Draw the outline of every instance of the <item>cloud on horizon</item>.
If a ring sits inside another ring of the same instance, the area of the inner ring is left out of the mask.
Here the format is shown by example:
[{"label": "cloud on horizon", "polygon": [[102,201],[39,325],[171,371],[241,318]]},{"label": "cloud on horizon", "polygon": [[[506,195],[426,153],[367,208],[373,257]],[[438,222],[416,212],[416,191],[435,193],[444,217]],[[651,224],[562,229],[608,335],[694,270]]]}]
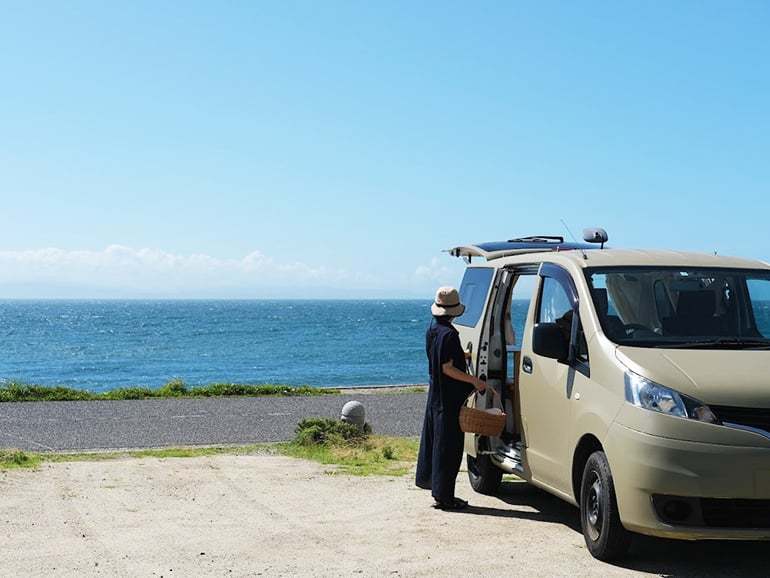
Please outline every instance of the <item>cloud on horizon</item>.
[{"label": "cloud on horizon", "polygon": [[[317,286],[352,286],[359,289],[366,288],[376,281],[364,275],[352,274],[344,270],[312,266],[299,261],[279,262],[259,251],[254,251],[239,259],[214,257],[206,254],[179,254],[151,248],[135,248],[119,245],[111,245],[102,250],[68,250],[57,248],[32,249],[13,251],[0,251],[0,283],[7,287],[34,289],[34,296],[72,296],[80,291],[85,296],[100,296],[112,294],[119,296],[140,296],[247,295],[255,291],[275,292],[285,288]],[[23,296],[11,291],[13,297]]]},{"label": "cloud on horizon", "polygon": [[282,262],[256,250],[240,258],[220,258],[201,253],[179,254],[152,248],[134,248],[121,245],[111,245],[101,250],[71,250],[51,248],[0,251],[0,297],[9,298],[102,297],[306,297],[376,297],[422,295],[433,285],[457,274],[436,259],[394,283],[373,275],[314,265],[298,261]]}]

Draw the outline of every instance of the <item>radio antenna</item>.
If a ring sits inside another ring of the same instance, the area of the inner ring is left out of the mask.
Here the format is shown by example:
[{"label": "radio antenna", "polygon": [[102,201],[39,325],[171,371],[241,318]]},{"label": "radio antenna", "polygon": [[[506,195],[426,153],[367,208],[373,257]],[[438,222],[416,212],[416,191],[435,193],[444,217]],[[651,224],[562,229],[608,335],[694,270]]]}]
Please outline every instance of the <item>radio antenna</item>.
[{"label": "radio antenna", "polygon": [[[560,219],[560,220],[562,224],[570,236],[576,244],[578,244],[578,240],[577,239],[563,218]],[[581,247],[580,249],[581,253],[584,259],[584,260],[588,260],[588,257],[585,251]]]}]

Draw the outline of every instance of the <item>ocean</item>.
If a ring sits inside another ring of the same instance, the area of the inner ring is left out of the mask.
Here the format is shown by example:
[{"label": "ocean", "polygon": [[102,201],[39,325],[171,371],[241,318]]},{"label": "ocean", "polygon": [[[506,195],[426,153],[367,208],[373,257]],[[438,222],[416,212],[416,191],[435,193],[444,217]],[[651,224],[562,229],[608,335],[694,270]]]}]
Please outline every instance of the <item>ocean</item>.
[{"label": "ocean", "polygon": [[[430,300],[346,300],[298,301],[272,300],[150,301],[51,301],[0,301],[0,379],[45,385],[63,385],[96,391],[136,385],[156,387],[176,377],[191,385],[216,382],[271,383],[319,386],[346,386],[427,383],[423,333],[430,321]],[[525,306],[513,314],[523,323]]]},{"label": "ocean", "polygon": [[[285,300],[75,301],[0,301],[0,382],[14,380],[43,385],[65,385],[99,392],[124,386],[159,386],[177,377],[192,385],[216,382],[267,383],[320,386],[352,386],[427,383],[424,334],[431,318],[429,300],[349,300],[289,301]],[[512,315],[517,336],[522,335],[528,301],[514,301]],[[770,304],[764,303],[757,313],[765,334],[770,333]]]}]

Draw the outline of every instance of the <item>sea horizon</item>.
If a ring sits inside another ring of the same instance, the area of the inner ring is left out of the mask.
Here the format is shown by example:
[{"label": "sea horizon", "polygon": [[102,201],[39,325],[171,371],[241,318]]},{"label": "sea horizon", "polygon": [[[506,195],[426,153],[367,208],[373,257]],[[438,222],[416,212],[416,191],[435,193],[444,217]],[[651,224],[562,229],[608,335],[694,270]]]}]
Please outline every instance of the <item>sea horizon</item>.
[{"label": "sea horizon", "polygon": [[248,301],[289,301],[304,302],[327,301],[422,301],[432,302],[429,297],[328,297],[309,298],[287,297],[0,297],[0,303],[7,302],[21,302],[25,301],[34,302],[44,301],[59,302],[108,301]]}]

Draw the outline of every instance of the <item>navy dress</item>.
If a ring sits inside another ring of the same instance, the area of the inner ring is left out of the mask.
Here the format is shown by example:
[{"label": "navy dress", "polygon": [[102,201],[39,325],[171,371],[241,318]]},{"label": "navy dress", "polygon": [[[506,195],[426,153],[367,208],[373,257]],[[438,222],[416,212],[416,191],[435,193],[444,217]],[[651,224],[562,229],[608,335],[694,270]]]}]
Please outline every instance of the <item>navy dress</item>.
[{"label": "navy dress", "polygon": [[466,372],[466,362],[457,331],[448,320],[435,318],[426,332],[426,352],[428,356],[430,384],[416,471],[416,485],[421,488],[431,490],[434,498],[440,502],[451,503],[454,499],[454,489],[462,458],[464,443],[464,435],[459,426],[459,412],[467,398],[474,389],[472,385],[451,378],[443,374],[441,366],[450,360],[457,369]]}]

